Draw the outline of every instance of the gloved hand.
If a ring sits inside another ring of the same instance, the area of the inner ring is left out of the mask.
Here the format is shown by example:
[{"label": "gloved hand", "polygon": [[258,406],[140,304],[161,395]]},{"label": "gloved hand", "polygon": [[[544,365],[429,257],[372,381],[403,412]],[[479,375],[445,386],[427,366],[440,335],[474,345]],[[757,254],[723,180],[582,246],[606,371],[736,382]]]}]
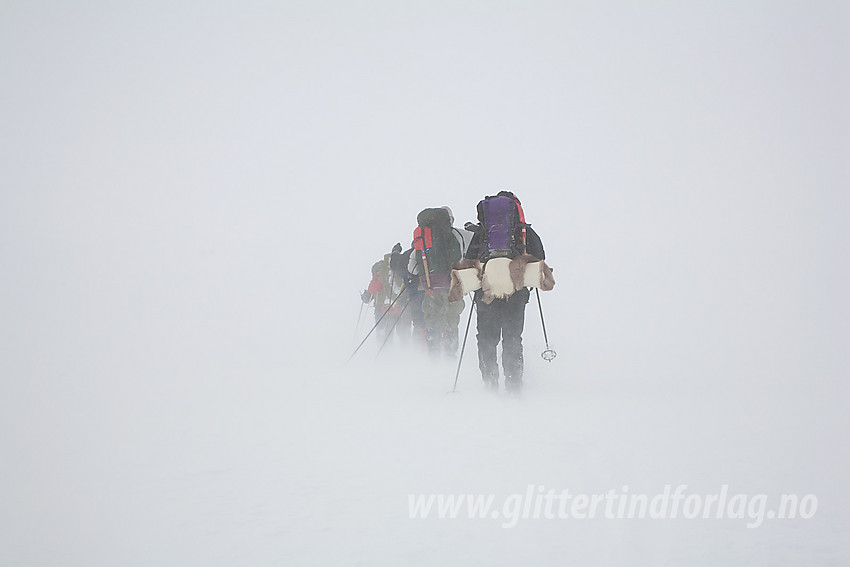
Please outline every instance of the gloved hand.
[{"label": "gloved hand", "polygon": [[367,304],[371,301],[372,297],[372,295],[368,290],[364,290],[361,295],[361,298],[362,302]]}]

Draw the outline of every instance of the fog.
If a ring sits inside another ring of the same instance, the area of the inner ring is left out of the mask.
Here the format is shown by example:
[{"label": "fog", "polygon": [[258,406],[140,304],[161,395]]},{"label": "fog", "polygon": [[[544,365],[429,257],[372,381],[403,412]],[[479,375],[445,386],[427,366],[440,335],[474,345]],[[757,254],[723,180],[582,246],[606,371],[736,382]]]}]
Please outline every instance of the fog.
[{"label": "fog", "polygon": [[[427,565],[842,564],[850,559],[847,497],[850,315],[847,217],[850,212],[850,10],[840,2],[643,3],[549,2],[232,2],[60,3],[7,1],[0,6],[0,559],[3,565]],[[542,239],[558,285],[541,296],[554,362],[540,360],[544,342],[535,300],[526,308],[526,392],[520,401],[485,393],[477,367],[474,324],[453,396],[456,360],[430,360],[422,353],[370,339],[347,366],[346,361],[375,319],[359,302],[374,263],[397,242],[408,245],[421,208],[450,205],[459,225],[474,218],[477,201],[504,188],[515,192]],[[530,520],[508,528],[491,519],[410,519],[408,494],[512,494],[534,485],[596,494],[628,486],[632,492],[659,493],[666,484],[687,484],[695,491],[817,495],[817,515],[747,528],[742,520]]]}]

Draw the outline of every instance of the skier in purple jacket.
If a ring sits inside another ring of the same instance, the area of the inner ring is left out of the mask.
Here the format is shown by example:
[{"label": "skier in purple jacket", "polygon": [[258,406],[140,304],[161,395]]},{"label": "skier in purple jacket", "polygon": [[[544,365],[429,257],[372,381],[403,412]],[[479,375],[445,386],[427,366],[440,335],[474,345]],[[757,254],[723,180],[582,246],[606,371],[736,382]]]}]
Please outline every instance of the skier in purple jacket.
[{"label": "skier in purple jacket", "polygon": [[[477,310],[477,335],[479,366],[485,385],[494,392],[499,390],[499,370],[497,360],[497,344],[502,340],[502,366],[505,378],[505,389],[512,394],[519,394],[522,388],[524,366],[522,340],[525,306],[529,299],[529,289],[525,287],[506,297],[483,301],[483,293],[480,289],[475,292],[474,299]],[[486,198],[478,204],[478,225],[467,223],[466,228],[475,233],[464,255],[467,259],[480,260],[484,265],[490,259],[496,257],[515,257],[526,253],[540,260],[546,259],[541,239],[525,220],[519,199],[510,191],[503,191],[494,196]]]}]

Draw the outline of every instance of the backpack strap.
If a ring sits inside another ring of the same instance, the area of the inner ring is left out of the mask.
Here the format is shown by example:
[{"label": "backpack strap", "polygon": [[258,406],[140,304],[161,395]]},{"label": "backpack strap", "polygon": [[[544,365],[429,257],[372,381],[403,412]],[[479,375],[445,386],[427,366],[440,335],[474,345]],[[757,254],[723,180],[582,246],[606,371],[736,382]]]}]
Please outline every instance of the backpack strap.
[{"label": "backpack strap", "polygon": [[527,246],[527,225],[525,221],[524,211],[521,204],[515,196],[514,198],[517,207],[518,213],[519,224],[521,228],[521,236],[524,250]]},{"label": "backpack strap", "polygon": [[427,293],[431,293],[432,289],[427,258],[427,252],[432,246],[431,229],[427,226],[418,226],[414,231],[414,238],[413,245],[415,250],[420,253],[427,285]]}]

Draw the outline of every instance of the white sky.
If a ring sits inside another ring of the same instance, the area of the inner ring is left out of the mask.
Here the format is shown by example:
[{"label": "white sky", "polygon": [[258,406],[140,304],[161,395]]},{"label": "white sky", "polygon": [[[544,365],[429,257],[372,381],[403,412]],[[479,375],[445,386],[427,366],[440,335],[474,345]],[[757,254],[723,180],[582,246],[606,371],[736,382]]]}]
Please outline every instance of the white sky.
[{"label": "white sky", "polygon": [[105,340],[123,357],[142,340],[166,348],[180,341],[228,340],[254,332],[274,349],[291,335],[286,315],[310,307],[322,311],[321,332],[349,326],[372,262],[397,241],[408,243],[417,211],[427,206],[450,204],[460,222],[472,218],[479,198],[508,187],[523,199],[528,217],[542,236],[561,285],[548,298],[553,337],[587,368],[623,374],[615,356],[639,378],[642,372],[666,373],[680,380],[695,358],[711,375],[730,371],[720,359],[745,372],[792,373],[777,382],[816,381],[846,370],[848,159],[848,9],[842,2],[669,3],[521,2],[72,3],[4,2],[0,19],[2,243],[4,332],[13,355],[4,362],[22,374]]}]

